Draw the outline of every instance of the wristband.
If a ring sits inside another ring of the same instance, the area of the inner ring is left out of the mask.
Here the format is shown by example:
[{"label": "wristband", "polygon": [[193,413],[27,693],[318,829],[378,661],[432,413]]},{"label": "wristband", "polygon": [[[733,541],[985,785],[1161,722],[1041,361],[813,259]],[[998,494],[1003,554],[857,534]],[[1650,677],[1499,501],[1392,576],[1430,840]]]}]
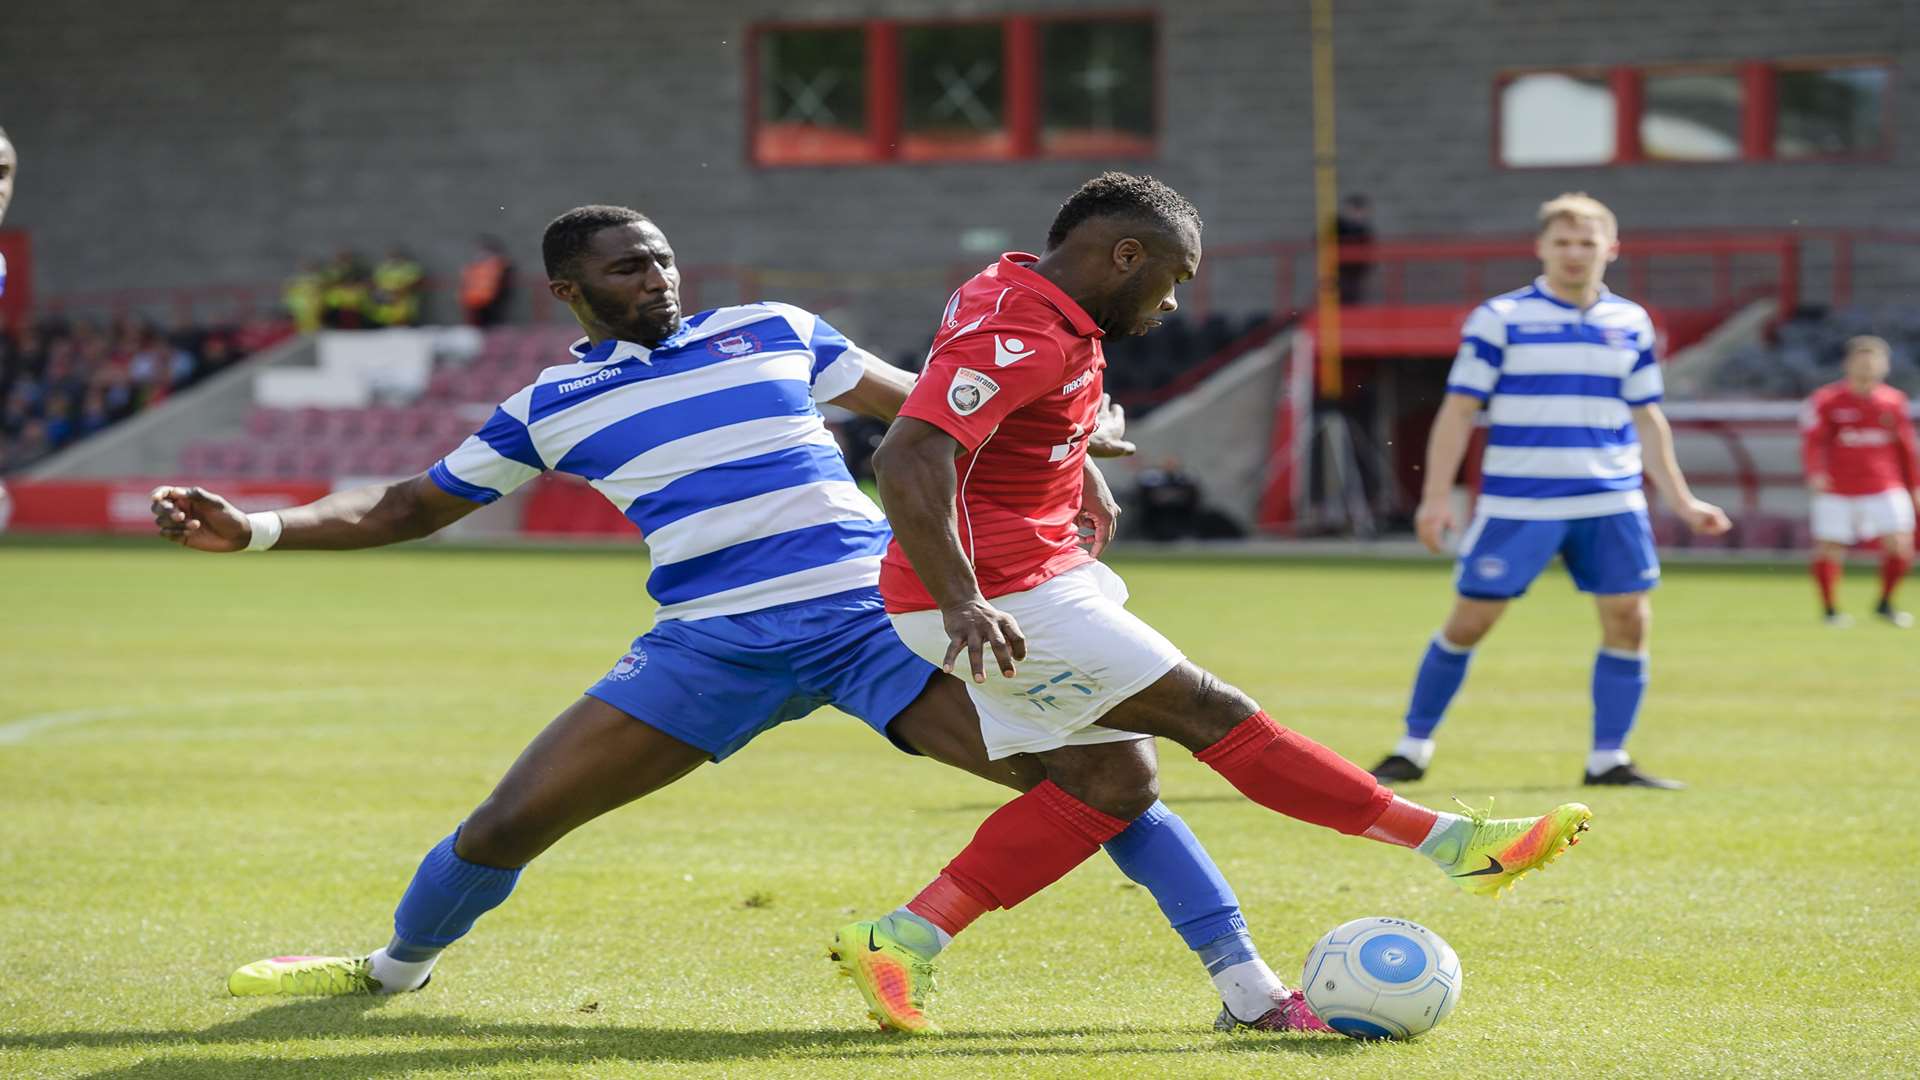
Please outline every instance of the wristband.
[{"label": "wristband", "polygon": [[281,538],[284,526],[282,519],[276,512],[267,511],[248,514],[247,518],[251,529],[251,537],[244,551],[251,552],[261,552],[271,549]]}]

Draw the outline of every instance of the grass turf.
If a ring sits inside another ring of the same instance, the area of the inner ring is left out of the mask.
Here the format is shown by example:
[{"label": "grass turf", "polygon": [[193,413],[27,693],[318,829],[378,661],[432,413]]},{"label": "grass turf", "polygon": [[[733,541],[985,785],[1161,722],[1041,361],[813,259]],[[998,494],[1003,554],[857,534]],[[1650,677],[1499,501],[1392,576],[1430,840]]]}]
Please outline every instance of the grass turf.
[{"label": "grass turf", "polygon": [[[1163,790],[1228,871],[1270,961],[1290,977],[1315,936],[1350,917],[1385,913],[1424,922],[1455,945],[1465,965],[1464,1002],[1444,1027],[1414,1044],[1363,1045],[1325,1037],[1215,1036],[1211,987],[1146,895],[1099,857],[1017,911],[988,916],[943,957],[937,1013],[950,1033],[917,1043],[875,1033],[822,954],[837,924],[894,906],[940,867],[1004,792],[902,754],[831,711],[773,732],[738,757],[575,833],[527,871],[517,894],[447,955],[427,992],[390,999],[240,1001],[224,996],[225,973],[264,954],[365,950],[385,941],[392,905],[421,854],[473,806],[536,729],[619,656],[648,611],[637,557],[613,552],[512,554],[427,550],[235,559],[198,556],[153,548],[0,546],[0,1076],[196,1077],[577,1076],[1146,1076],[1265,1077],[1904,1076],[1920,1072],[1920,972],[1911,933],[1920,917],[1919,638],[1867,623],[1847,633],[1820,628],[1800,574],[1677,567],[1657,595],[1656,678],[1634,747],[1648,768],[1693,782],[1685,794],[1579,789],[1594,631],[1589,605],[1554,571],[1478,656],[1430,780],[1406,793],[1437,806],[1454,794],[1515,814],[1579,797],[1598,814],[1587,842],[1498,904],[1463,896],[1408,853],[1274,819],[1173,748],[1165,752]],[[1365,763],[1389,746],[1416,655],[1449,600],[1441,565],[1122,562],[1139,613],[1274,714]]]}]

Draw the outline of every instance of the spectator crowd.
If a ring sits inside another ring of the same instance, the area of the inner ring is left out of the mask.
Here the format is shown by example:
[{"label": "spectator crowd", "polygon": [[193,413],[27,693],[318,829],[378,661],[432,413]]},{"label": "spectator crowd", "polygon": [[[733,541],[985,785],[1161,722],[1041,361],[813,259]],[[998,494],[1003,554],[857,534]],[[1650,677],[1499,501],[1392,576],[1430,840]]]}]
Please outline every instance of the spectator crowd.
[{"label": "spectator crowd", "polygon": [[18,471],[48,455],[113,424],[224,367],[271,339],[272,332],[263,327],[209,329],[184,327],[167,332],[153,324],[122,318],[109,323],[58,319],[0,328],[0,477]]}]

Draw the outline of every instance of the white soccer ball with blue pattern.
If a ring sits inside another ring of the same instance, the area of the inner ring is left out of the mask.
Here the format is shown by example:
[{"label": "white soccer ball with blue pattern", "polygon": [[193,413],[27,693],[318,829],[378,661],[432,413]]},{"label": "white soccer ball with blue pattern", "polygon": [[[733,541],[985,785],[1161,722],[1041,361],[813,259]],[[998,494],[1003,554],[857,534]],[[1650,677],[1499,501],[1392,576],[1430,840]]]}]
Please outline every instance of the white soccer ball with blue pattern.
[{"label": "white soccer ball with blue pattern", "polygon": [[1410,1039],[1430,1030],[1452,1012],[1461,996],[1462,972],[1456,952],[1438,935],[1417,924],[1397,918],[1371,917],[1346,922],[1321,938],[1308,955],[1302,980],[1307,1002],[1315,1014],[1340,1033],[1363,1039]]}]

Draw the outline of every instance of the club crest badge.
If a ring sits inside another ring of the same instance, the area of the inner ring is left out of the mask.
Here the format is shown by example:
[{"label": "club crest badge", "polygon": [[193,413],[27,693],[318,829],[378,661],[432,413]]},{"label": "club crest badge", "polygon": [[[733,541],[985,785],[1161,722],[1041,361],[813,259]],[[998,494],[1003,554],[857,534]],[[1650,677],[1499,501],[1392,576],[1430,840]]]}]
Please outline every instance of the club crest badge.
[{"label": "club crest badge", "polygon": [[608,680],[626,681],[632,678],[645,667],[648,661],[648,655],[644,650],[636,648],[626,654],[616,663],[607,676]]},{"label": "club crest badge", "polygon": [[750,332],[743,331],[710,340],[707,345],[709,351],[726,358],[735,358],[753,354],[762,350],[762,344],[758,337]]}]

